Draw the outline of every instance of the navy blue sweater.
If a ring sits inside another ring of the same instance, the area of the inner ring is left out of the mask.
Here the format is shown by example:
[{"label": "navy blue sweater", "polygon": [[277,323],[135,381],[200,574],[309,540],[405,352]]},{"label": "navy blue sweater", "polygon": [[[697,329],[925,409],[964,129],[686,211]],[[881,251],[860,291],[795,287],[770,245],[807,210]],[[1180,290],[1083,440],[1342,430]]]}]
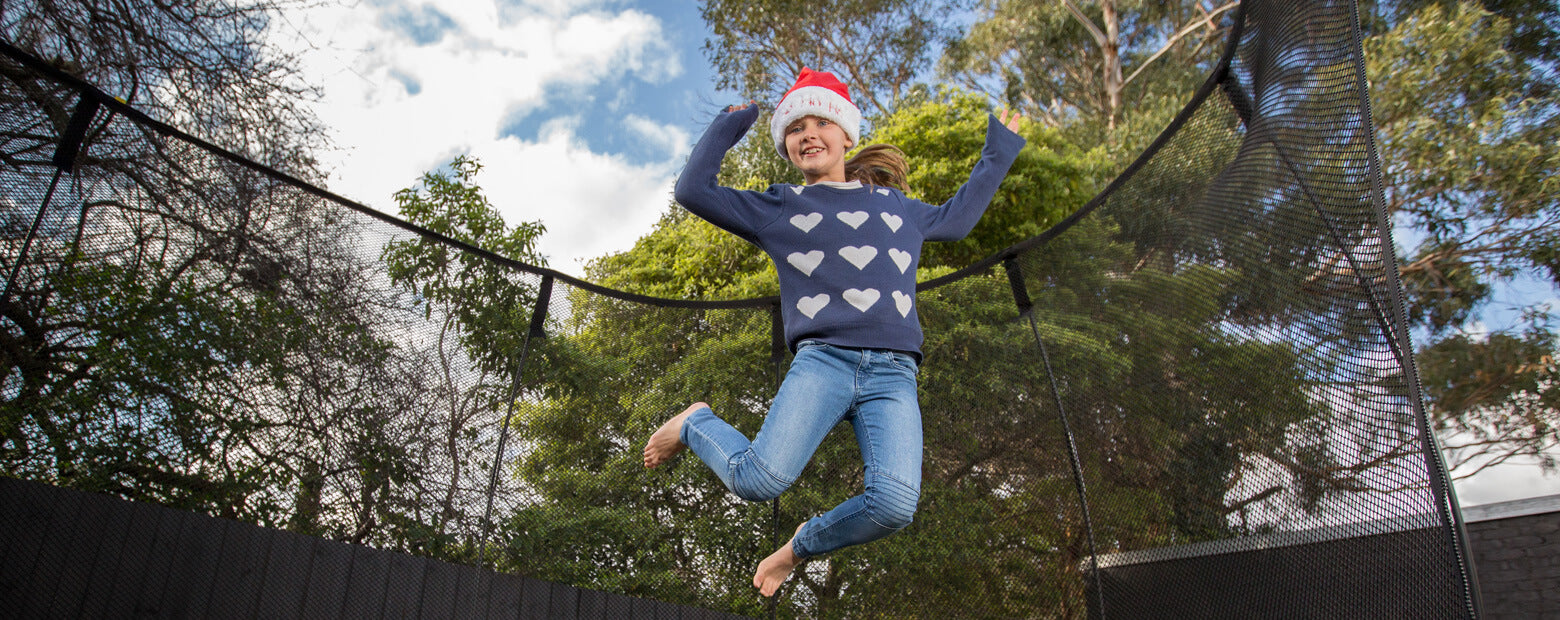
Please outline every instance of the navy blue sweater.
[{"label": "navy blue sweater", "polygon": [[899,350],[919,356],[923,338],[915,305],[916,271],[923,241],[948,241],[962,239],[976,225],[1025,141],[991,116],[982,157],[963,186],[946,204],[936,206],[911,199],[894,189],[871,186],[843,188],[820,184],[808,185],[773,184],[766,192],[741,191],[719,186],[716,179],[724,154],[742,138],[759,115],[756,105],[718,115],[693,150],[686,167],[675,186],[674,199],[696,215],[758,246],[770,256],[778,270],[786,341],[793,352],[802,340],[815,340],[841,346]]}]

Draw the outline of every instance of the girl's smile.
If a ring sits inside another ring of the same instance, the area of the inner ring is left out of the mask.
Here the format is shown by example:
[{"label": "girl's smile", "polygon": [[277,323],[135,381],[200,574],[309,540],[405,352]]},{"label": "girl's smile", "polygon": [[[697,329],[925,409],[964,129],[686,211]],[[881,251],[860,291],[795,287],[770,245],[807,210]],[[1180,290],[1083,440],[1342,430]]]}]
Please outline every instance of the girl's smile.
[{"label": "girl's smile", "polygon": [[829,120],[815,116],[805,116],[786,127],[785,141],[788,158],[803,174],[807,184],[823,181],[845,182],[844,169],[845,154],[853,145],[846,133],[839,125]]}]

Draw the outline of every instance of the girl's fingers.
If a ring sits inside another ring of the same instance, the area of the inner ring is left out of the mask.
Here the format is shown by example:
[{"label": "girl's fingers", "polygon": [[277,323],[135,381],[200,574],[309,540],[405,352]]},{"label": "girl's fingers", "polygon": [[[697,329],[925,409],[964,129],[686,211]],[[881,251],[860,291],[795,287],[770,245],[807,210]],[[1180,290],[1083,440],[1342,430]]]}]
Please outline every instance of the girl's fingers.
[{"label": "girl's fingers", "polygon": [[1017,133],[1023,117],[1018,112],[1004,108],[999,115],[999,121],[1003,123],[1010,131]]}]

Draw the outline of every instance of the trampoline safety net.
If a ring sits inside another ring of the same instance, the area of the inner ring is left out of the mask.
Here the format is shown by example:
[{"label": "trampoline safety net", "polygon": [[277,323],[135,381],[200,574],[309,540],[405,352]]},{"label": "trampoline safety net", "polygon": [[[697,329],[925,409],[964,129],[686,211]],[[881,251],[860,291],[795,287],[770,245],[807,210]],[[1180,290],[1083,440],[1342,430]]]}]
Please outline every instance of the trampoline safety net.
[{"label": "trampoline safety net", "polygon": [[919,307],[927,339],[920,387],[926,443],[921,509],[906,532],[803,565],[770,609],[749,585],[754,566],[801,522],[860,491],[862,462],[848,430],[836,429],[797,484],[776,503],[744,503],[688,455],[656,471],[640,466],[640,447],[655,427],[694,400],[705,400],[747,434],[756,431],[790,356],[775,340],[777,300],[661,300],[618,292],[476,249],[375,212],[185,135],[6,46],[0,70],[0,274],[4,274],[0,458],[6,475],[572,585],[740,614],[792,617],[1074,618],[1194,617],[1461,618],[1478,614],[1457,508],[1422,410],[1379,182],[1353,3],[1249,1],[1235,14],[1223,62],[1149,151],[1088,205],[1053,230],[921,287]]}]

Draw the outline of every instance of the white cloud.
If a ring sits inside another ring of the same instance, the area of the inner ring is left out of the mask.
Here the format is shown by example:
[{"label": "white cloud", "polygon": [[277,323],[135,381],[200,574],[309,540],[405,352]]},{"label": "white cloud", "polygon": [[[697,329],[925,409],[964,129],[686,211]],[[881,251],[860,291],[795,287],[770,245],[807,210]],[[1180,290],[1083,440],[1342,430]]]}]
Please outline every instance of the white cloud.
[{"label": "white cloud", "polygon": [[667,151],[670,159],[679,161],[686,157],[689,151],[690,135],[679,127],[657,122],[641,116],[630,114],[623,119],[625,127],[645,141]]},{"label": "white cloud", "polygon": [[[494,2],[426,3],[393,0],[346,6],[322,6],[288,16],[275,41],[285,49],[299,50],[302,70],[325,90],[317,112],[338,150],[321,155],[331,172],[326,185],[335,192],[393,214],[392,194],[461,153],[473,155],[486,166],[478,182],[509,222],[542,220],[549,231],[540,244],[558,269],[579,275],[579,260],[623,248],[648,230],[665,206],[678,157],[686,153],[686,134],[640,117],[540,119],[538,136],[503,137],[507,124],[589,91],[621,92],[618,82],[662,82],[681,74],[682,64],[655,17],[636,10],[607,11],[612,3],[558,1],[500,5]],[[591,152],[578,135],[585,123],[606,123],[645,140],[667,159],[646,163]]]},{"label": "white cloud", "polygon": [[540,219],[549,228],[538,247],[549,259],[551,266],[567,273],[583,274],[581,261],[628,247],[654,224],[669,203],[673,173],[667,165],[632,165],[620,157],[589,152],[563,121],[545,127],[540,141],[531,142],[510,138],[488,145],[473,154],[485,163],[478,181],[509,222]]}]

